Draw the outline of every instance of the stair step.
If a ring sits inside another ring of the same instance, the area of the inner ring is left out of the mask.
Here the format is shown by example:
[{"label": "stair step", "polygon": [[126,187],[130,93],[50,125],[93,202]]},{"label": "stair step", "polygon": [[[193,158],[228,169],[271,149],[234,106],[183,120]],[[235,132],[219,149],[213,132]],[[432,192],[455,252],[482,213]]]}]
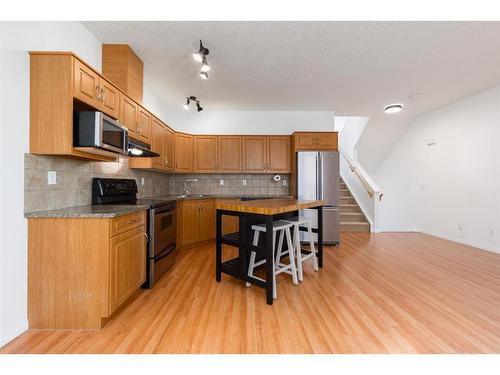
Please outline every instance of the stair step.
[{"label": "stair step", "polygon": [[347,213],[351,212],[353,213],[357,213],[361,212],[360,208],[359,207],[357,204],[340,204],[340,213]]},{"label": "stair step", "polygon": [[340,215],[340,221],[343,222],[367,222],[363,213],[359,212],[341,212]]},{"label": "stair step", "polygon": [[367,222],[340,222],[340,228],[341,232],[369,232],[370,230],[370,224]]},{"label": "stair step", "polygon": [[343,204],[352,204],[357,203],[355,202],[353,197],[342,197],[341,195],[340,199],[340,203]]}]

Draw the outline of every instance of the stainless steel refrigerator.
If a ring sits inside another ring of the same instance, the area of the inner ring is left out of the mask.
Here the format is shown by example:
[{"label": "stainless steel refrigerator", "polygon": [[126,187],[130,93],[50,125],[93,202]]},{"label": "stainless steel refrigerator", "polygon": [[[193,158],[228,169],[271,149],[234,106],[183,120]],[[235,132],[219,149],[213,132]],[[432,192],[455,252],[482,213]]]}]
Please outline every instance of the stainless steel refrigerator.
[{"label": "stainless steel refrigerator", "polygon": [[[323,200],[325,205],[323,209],[323,242],[326,244],[339,244],[340,238],[340,187],[339,156],[339,152],[297,152],[297,194],[299,200]],[[300,214],[301,217],[311,218],[313,227],[317,225],[317,210],[303,210]],[[301,232],[301,241],[308,241],[308,234],[305,232]],[[317,241],[317,235],[313,234],[314,240]]]}]

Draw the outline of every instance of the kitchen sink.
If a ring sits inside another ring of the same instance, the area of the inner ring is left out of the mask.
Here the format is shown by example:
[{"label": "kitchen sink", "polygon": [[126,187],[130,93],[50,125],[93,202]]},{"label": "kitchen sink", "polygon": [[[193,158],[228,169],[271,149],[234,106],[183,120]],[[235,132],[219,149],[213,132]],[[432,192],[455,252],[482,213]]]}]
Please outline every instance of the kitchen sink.
[{"label": "kitchen sink", "polygon": [[184,195],[179,195],[178,198],[193,199],[205,198],[209,198],[213,197],[211,195],[203,194],[182,194]]}]

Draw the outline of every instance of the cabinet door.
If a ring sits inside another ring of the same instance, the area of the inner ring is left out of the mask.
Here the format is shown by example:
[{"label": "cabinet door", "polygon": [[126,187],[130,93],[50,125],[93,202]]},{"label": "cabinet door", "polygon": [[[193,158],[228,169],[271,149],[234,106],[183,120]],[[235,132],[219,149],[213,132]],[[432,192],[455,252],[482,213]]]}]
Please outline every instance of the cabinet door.
[{"label": "cabinet door", "polygon": [[111,314],[117,308],[140,287],[145,280],[146,262],[146,248],[145,227],[141,226],[113,237],[110,240],[109,267],[109,313]]},{"label": "cabinet door", "polygon": [[199,200],[187,200],[182,203],[182,235],[181,242],[183,246],[191,244],[199,241]]},{"label": "cabinet door", "polygon": [[213,239],[215,238],[215,204],[215,200],[210,200],[200,201],[199,206],[199,241],[203,241]]},{"label": "cabinet door", "polygon": [[164,151],[164,158],[165,156],[164,165],[165,169],[169,170],[173,170],[175,166],[175,154],[174,150],[175,150],[174,146],[175,142],[175,132],[169,128],[167,126],[166,128],[165,135],[164,140],[165,138]]},{"label": "cabinet door", "polygon": [[316,141],[318,149],[322,151],[337,151],[338,149],[338,133],[336,132],[326,132],[324,133],[316,133]]},{"label": "cabinet door", "polygon": [[163,125],[157,118],[153,118],[152,123],[152,139],[151,146],[153,151],[159,153],[161,156],[152,158],[152,163],[154,168],[159,168],[159,169],[163,168],[164,164],[164,149],[166,128]]},{"label": "cabinet door", "polygon": [[295,150],[315,150],[317,149],[316,140],[316,133],[308,132],[306,133],[296,133],[294,134],[295,144]]},{"label": "cabinet door", "polygon": [[99,84],[101,92],[101,110],[108,115],[113,118],[118,119],[120,114],[119,109],[119,102],[120,102],[118,89],[110,83],[104,79],[100,77],[100,84]]},{"label": "cabinet door", "polygon": [[268,172],[273,173],[291,173],[290,164],[290,136],[268,136],[267,139],[267,150]]},{"label": "cabinet door", "polygon": [[142,141],[148,144],[151,144],[151,134],[152,120],[152,116],[147,110],[140,106],[138,106],[138,129],[137,131],[139,136]]},{"label": "cabinet door", "polygon": [[194,136],[194,172],[216,172],[217,168],[217,136]]},{"label": "cabinet door", "polygon": [[267,161],[266,160],[266,136],[243,136],[243,171],[250,173],[265,173]]},{"label": "cabinet door", "polygon": [[181,172],[193,172],[193,136],[185,134],[175,133],[175,170]]},{"label": "cabinet door", "polygon": [[74,79],[73,84],[74,90],[73,94],[75,98],[98,109],[100,106],[100,98],[101,96],[99,84],[99,76],[92,70],[74,58]]},{"label": "cabinet door", "polygon": [[120,121],[123,125],[127,127],[129,131],[129,136],[133,138],[138,138],[137,131],[138,126],[137,122],[138,116],[138,107],[136,103],[132,100],[126,96],[120,93]]},{"label": "cabinet door", "polygon": [[234,136],[218,136],[217,143],[218,169],[219,172],[228,173],[242,173],[242,137]]}]

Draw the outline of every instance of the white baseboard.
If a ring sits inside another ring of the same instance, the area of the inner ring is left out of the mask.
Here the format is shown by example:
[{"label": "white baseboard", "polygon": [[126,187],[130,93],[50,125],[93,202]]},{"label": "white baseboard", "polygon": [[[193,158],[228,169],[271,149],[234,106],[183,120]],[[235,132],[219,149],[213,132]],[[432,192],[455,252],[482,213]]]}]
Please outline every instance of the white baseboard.
[{"label": "white baseboard", "polygon": [[468,240],[462,238],[444,235],[427,231],[419,231],[422,233],[455,242],[474,247],[483,250],[491,252],[500,254],[500,247],[494,246],[495,245],[484,244],[479,242]]},{"label": "white baseboard", "polygon": [[28,322],[26,318],[24,321],[20,322],[16,325],[5,332],[2,332],[2,334],[0,337],[0,348],[23,333],[28,330]]}]

